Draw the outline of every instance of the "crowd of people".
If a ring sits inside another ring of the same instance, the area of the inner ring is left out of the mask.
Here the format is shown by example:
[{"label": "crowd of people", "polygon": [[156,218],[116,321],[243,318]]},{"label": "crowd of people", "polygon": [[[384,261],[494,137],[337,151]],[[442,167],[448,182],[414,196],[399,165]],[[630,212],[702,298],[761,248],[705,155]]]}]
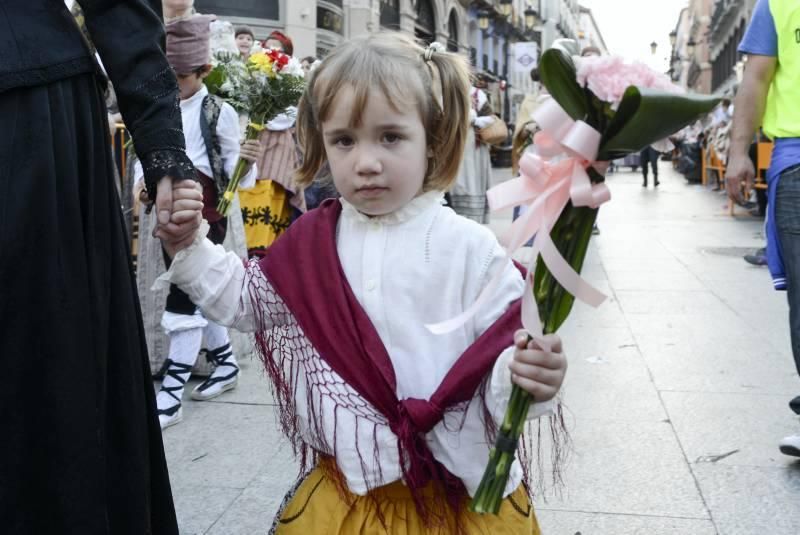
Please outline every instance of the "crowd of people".
[{"label": "crowd of people", "polygon": [[[74,21],[65,5],[55,10],[47,0],[30,0],[5,10],[21,36],[39,35],[41,40],[15,39],[18,54],[0,64],[0,115],[11,128],[0,129],[0,221],[5,225],[0,273],[4,274],[3,337],[5,354],[24,356],[8,362],[0,409],[4,424],[0,500],[6,533],[179,533],[161,434],[182,421],[186,385],[202,354],[208,363],[207,376],[188,394],[195,400],[210,400],[236,387],[240,373],[236,333],[251,333],[278,404],[280,427],[305,464],[297,485],[288,492],[271,529],[278,534],[353,533],[368,524],[396,533],[540,533],[526,480],[525,453],[513,462],[499,515],[477,515],[465,507],[478,487],[514,383],[534,398],[527,419],[556,418],[558,393],[568,368],[560,339],[554,334],[537,343],[521,328],[520,311],[525,278],[488,229],[489,146],[508,133],[464,57],[435,44],[424,47],[402,33],[378,33],[344,42],[323,59],[301,58],[307,85],[299,101],[268,122],[256,140],[243,138],[248,120],[205,85],[217,51],[238,55],[243,62],[258,49],[295,53],[292,38],[277,30],[258,41],[254,31],[194,10],[191,0],[97,0],[76,5]],[[789,290],[793,347],[800,371],[800,315],[791,281],[798,277],[789,201],[796,172],[796,144],[785,142],[771,173],[781,177],[781,192],[771,194]],[[129,196],[140,204],[137,273],[131,273],[130,234],[122,218],[108,124],[121,119],[132,136]],[[769,80],[790,92],[772,49],[746,36],[744,50],[769,59],[750,61],[740,99],[765,98]],[[754,107],[736,105],[727,182],[735,196],[738,180],[753,178],[741,152],[756,126]],[[493,300],[448,334],[435,335],[424,325],[462,314],[492,279]],[[217,205],[240,158],[245,168],[233,211],[220,214]],[[774,112],[775,101],[767,99],[766,133],[780,137],[796,126]],[[520,120],[515,135],[514,166],[538,127]],[[168,339],[162,365],[154,366],[147,349],[158,335]],[[645,186],[658,153],[648,148],[642,159]],[[800,436],[782,441],[781,451],[800,456]],[[105,99],[111,88],[121,116],[108,118]],[[530,114],[545,94],[536,92],[523,108]],[[153,368],[161,368],[160,390],[153,391]]]}]

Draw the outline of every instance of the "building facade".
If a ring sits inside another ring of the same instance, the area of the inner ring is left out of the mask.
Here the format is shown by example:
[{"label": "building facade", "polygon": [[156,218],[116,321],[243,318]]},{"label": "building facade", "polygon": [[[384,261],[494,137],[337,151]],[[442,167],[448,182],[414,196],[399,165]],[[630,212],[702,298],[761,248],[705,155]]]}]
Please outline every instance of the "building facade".
[{"label": "building facade", "polygon": [[738,47],[743,37],[757,0],[691,0],[689,7],[682,11],[674,31],[675,41],[672,54],[671,72],[674,81],[687,88],[704,93],[711,93],[732,96],[736,91],[741,78],[746,58],[738,53]]},{"label": "building facade", "polygon": [[692,61],[689,55],[689,48],[688,43],[693,40],[691,36],[691,27],[688,7],[681,10],[678,20],[672,34],[674,40],[672,48],[669,73],[673,81],[682,87],[689,88],[688,79],[689,69]]},{"label": "building facade", "polygon": [[742,39],[757,0],[716,0],[714,4],[709,29],[709,37],[711,42],[710,59],[712,72],[711,79],[711,88],[713,92],[721,94],[734,94],[741,79],[744,63],[747,59],[738,53],[738,46]]},{"label": "building facade", "polygon": [[582,49],[589,46],[599,49],[603,55],[610,54],[599,27],[590,9],[581,6],[577,39]]}]

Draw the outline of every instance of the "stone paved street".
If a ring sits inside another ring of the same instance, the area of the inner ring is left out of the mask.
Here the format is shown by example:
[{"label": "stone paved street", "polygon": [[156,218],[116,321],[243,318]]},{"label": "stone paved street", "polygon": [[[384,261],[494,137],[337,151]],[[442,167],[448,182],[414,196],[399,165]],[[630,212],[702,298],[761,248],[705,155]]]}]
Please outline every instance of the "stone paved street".
[{"label": "stone paved street", "polygon": [[[600,211],[600,235],[593,238],[583,275],[610,297],[597,311],[579,303],[561,333],[570,363],[564,394],[573,447],[561,496],[539,497],[535,508],[545,535],[797,535],[800,531],[800,463],[779,453],[776,443],[785,435],[800,432],[800,421],[786,406],[790,398],[800,393],[800,382],[791,357],[785,295],[772,290],[767,270],[744,263],[741,255],[763,245],[761,222],[739,209],[737,218],[728,217],[725,197],[698,186],[691,186],[662,161],[662,186],[643,190],[640,174],[623,171],[608,176],[614,199]],[[234,535],[267,533],[277,506],[297,472],[289,447],[277,431],[271,399],[258,360],[243,357],[243,377],[238,389],[211,402],[185,401],[183,422],[164,433],[179,521],[184,534]],[[510,224],[510,214],[500,214],[491,225],[499,233]],[[508,170],[494,170],[498,179],[508,178]]]}]

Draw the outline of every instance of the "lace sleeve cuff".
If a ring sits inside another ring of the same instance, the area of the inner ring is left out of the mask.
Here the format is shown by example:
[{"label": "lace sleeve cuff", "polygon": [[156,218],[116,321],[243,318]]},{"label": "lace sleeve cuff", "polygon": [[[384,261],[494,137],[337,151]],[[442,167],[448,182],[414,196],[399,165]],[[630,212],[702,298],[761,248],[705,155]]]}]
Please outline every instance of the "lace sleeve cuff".
[{"label": "lace sleeve cuff", "polygon": [[169,176],[174,180],[179,180],[188,179],[197,180],[196,171],[191,161],[183,151],[179,150],[153,150],[144,155],[141,159],[142,165],[144,172],[144,179],[149,197],[154,200],[156,197],[157,183],[165,176]]}]

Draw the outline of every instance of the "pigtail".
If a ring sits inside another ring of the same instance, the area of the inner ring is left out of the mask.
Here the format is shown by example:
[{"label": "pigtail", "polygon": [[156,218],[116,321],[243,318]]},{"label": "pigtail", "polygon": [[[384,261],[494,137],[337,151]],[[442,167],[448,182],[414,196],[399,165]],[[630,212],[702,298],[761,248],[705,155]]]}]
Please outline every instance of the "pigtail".
[{"label": "pigtail", "polygon": [[433,155],[428,172],[427,189],[445,191],[449,189],[457,178],[462,159],[469,122],[470,98],[470,69],[465,57],[457,54],[446,52],[426,53],[423,59],[431,68],[432,95],[438,95],[439,91],[432,86],[440,83],[441,93],[441,108],[437,98],[432,98],[432,114],[429,131],[429,145]]}]

